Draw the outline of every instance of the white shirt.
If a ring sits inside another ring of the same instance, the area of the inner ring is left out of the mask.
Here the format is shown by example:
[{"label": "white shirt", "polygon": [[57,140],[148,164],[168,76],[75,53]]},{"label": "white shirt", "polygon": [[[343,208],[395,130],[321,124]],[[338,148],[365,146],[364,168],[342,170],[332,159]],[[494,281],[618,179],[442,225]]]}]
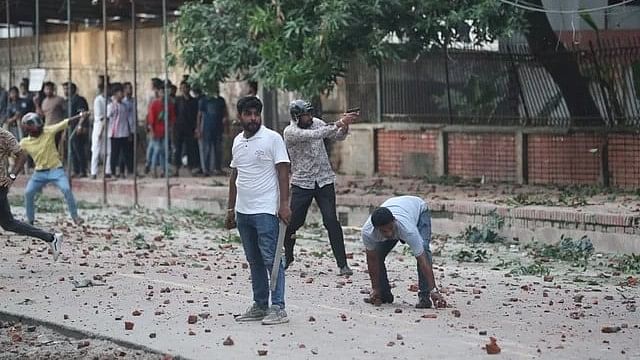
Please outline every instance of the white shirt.
[{"label": "white shirt", "polygon": [[290,162],[284,141],[279,133],[262,126],[251,138],[245,138],[243,133],[238,134],[233,141],[231,167],[237,169],[237,176],[236,183],[237,193],[235,210],[239,213],[246,214],[258,214],[263,213],[276,215],[279,208],[279,185],[276,164]]},{"label": "white shirt", "polygon": [[93,110],[94,118],[92,134],[92,140],[94,143],[102,141],[100,135],[104,126],[104,119],[106,115],[105,99],[103,95],[99,93],[94,100],[93,105]]},{"label": "white shirt", "polygon": [[405,242],[409,245],[414,256],[420,256],[424,251],[424,241],[417,226],[420,216],[424,212],[429,210],[423,199],[413,196],[400,196],[392,197],[384,202],[379,206],[388,208],[395,218],[395,230],[392,238],[385,238],[380,231],[374,228],[371,222],[371,215],[367,220],[361,229],[362,239],[367,250],[371,251],[376,249],[378,243],[390,240],[397,240]]}]

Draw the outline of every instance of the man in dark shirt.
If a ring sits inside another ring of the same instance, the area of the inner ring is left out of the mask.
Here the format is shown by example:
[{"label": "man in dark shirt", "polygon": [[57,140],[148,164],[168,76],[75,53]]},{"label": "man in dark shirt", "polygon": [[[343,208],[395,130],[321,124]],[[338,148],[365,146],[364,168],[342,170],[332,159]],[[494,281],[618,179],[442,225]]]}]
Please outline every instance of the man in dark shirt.
[{"label": "man in dark shirt", "polygon": [[[91,126],[89,121],[85,121],[79,126],[79,119],[75,119],[69,126],[70,131],[71,153],[74,175],[74,177],[87,177],[87,167],[88,159],[87,154],[88,138]],[[83,111],[88,111],[89,108],[87,100],[83,97],[77,94],[77,86],[73,83],[64,82],[63,86],[65,98],[63,105],[64,114],[69,118]],[[69,99],[71,104],[69,109]]]},{"label": "man in dark shirt", "polygon": [[224,131],[224,123],[228,118],[228,110],[226,104],[225,99],[218,94],[218,88],[216,85],[209,94],[209,96],[203,96],[199,102],[197,136],[201,142],[201,165],[205,176],[212,175],[222,175],[222,139]]},{"label": "man in dark shirt", "polygon": [[174,156],[175,175],[178,176],[180,168],[182,164],[182,155],[186,152],[189,167],[192,172],[200,167],[197,161],[197,144],[195,136],[195,132],[197,123],[198,109],[198,100],[190,96],[191,86],[185,81],[181,81],[180,88],[181,95],[176,98],[176,122],[174,132],[175,158]]},{"label": "man in dark shirt", "polygon": [[3,121],[3,127],[14,135],[18,141],[22,138],[22,133],[19,125],[21,117],[29,111],[29,105],[26,100],[19,97],[19,91],[17,87],[11,87],[9,90],[9,94]]}]

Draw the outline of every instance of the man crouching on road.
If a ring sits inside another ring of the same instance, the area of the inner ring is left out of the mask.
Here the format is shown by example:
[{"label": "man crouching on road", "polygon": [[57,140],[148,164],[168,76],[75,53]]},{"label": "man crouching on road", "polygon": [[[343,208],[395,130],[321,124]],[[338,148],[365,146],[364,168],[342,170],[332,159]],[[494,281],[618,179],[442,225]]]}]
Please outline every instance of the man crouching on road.
[{"label": "man crouching on road", "polygon": [[[289,159],[283,138],[277,133],[263,126],[261,120],[262,103],[257,97],[244,97],[238,101],[237,108],[243,131],[234,138],[232,149],[232,160],[230,166],[232,170],[229,187],[228,210],[225,225],[229,230],[237,226],[250,269],[254,303],[245,313],[236,318],[237,321],[261,321],[265,325],[274,325],[288,322],[284,298],[285,292],[284,265],[281,257],[276,259],[280,226],[278,218],[288,225],[291,214],[289,207]],[[279,263],[277,279],[268,279],[275,260]],[[270,281],[276,281],[275,290],[270,293]],[[271,295],[271,307],[269,307],[269,295]]]},{"label": "man crouching on road", "polygon": [[401,196],[388,199],[379,207],[375,209],[362,227],[362,239],[366,248],[367,263],[372,285],[372,291],[369,299],[364,300],[377,306],[383,303],[392,303],[394,298],[392,294],[385,265],[385,258],[399,241],[408,244],[417,260],[417,265],[419,284],[418,302],[415,308],[432,308],[432,299],[437,305],[445,303],[444,299],[437,289],[432,268],[432,258],[429,245],[431,238],[431,219],[429,210],[425,202],[421,198],[413,196]]}]

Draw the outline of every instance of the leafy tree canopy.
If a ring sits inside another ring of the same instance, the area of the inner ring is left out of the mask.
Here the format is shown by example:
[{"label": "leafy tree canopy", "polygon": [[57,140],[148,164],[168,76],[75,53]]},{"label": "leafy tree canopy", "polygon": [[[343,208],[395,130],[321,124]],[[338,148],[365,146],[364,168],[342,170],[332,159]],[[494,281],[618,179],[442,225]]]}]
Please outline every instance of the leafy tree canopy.
[{"label": "leafy tree canopy", "polygon": [[223,0],[187,2],[181,9],[181,15],[174,25],[181,60],[189,70],[195,73],[194,82],[201,86],[222,81],[230,76],[240,74],[244,77],[262,82],[267,87],[300,92],[307,96],[314,96],[333,88],[338,77],[344,75],[347,63],[354,58],[362,58],[367,64],[375,65],[389,59],[412,59],[434,47],[439,47],[446,43],[460,41],[481,44],[523,27],[522,15],[514,9],[494,0],[286,0]]}]

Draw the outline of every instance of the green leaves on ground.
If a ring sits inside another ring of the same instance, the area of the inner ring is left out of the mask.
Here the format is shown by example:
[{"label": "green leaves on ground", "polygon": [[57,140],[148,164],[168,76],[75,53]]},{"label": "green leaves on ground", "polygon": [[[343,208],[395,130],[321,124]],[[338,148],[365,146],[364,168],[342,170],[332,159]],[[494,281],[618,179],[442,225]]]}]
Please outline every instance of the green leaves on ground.
[{"label": "green leaves on ground", "polygon": [[470,262],[483,263],[487,261],[489,256],[486,250],[478,249],[474,250],[468,249],[463,249],[454,254],[454,259],[460,262]]},{"label": "green leaves on ground", "polygon": [[640,254],[631,253],[633,254],[624,254],[610,259],[609,267],[610,267],[620,272],[625,273],[636,274],[640,274]]},{"label": "green leaves on ground", "polygon": [[494,209],[489,215],[488,219],[485,223],[479,226],[477,225],[471,225],[466,228],[462,234],[458,236],[458,239],[472,244],[485,243],[502,243],[505,239],[499,235],[499,231],[504,227],[504,218],[497,214]]},{"label": "green leaves on ground", "polygon": [[579,239],[574,240],[570,237],[565,237],[563,233],[560,242],[553,244],[545,244],[535,243],[528,245],[530,255],[535,258],[552,259],[578,263],[586,266],[589,259],[595,250],[590,239],[585,235]]}]

